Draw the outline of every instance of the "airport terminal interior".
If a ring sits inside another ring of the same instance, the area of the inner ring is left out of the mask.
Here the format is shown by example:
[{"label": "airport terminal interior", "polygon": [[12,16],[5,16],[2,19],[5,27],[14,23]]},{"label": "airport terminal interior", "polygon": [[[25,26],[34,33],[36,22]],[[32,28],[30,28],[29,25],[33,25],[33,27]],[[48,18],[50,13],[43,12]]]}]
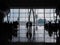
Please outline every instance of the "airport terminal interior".
[{"label": "airport terminal interior", "polygon": [[0,44],[5,45],[60,45],[60,7],[58,6],[60,6],[59,2],[60,2],[59,0],[55,1],[57,0],[48,0],[50,1],[46,0],[28,0],[30,1],[26,0],[8,0],[10,1],[6,0],[7,1],[1,0],[0,3]]}]

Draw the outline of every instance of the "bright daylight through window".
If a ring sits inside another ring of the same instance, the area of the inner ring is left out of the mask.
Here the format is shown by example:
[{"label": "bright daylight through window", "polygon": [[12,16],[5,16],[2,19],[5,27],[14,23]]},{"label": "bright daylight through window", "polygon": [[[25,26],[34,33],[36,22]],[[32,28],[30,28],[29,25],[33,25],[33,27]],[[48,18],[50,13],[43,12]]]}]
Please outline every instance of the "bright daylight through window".
[{"label": "bright daylight through window", "polygon": [[[44,18],[47,24],[49,20],[50,21],[54,22],[55,17],[56,13],[55,14],[55,9],[33,9],[36,15],[35,16],[35,41],[38,42],[45,42],[43,41],[48,42],[56,42],[56,40],[53,33],[52,37],[49,37],[48,33],[45,29],[44,31]],[[31,9],[10,9],[10,11],[9,15],[4,18],[4,22],[8,22],[9,21],[10,22],[17,21],[19,17],[19,23],[18,32],[17,36],[18,35],[17,37],[12,37],[13,39],[12,38],[13,43],[14,41],[18,42],[17,41],[23,42],[27,42],[26,33],[27,32],[26,25],[27,21],[28,23],[28,19],[29,11]],[[30,19],[32,22],[32,24],[34,20],[33,17],[33,12],[31,10],[31,14]],[[33,32],[33,25],[32,27],[32,34]]]}]

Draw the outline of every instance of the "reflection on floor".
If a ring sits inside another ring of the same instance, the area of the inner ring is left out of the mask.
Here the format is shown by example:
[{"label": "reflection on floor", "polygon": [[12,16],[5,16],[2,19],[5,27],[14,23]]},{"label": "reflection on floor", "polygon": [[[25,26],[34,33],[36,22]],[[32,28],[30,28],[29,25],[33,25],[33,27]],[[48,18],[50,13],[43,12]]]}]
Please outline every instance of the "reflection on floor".
[{"label": "reflection on floor", "polygon": [[[35,39],[33,39],[33,35],[32,37],[31,40],[28,40],[26,36],[26,32],[27,32],[27,30],[20,30],[20,32],[18,31],[19,33],[18,33],[18,37],[13,37],[12,42],[28,42],[31,41],[31,42],[51,42],[52,43],[52,42],[56,42],[56,41],[53,36],[52,37],[49,37],[49,35],[48,34],[46,34],[47,33],[47,31],[45,31],[45,34],[44,34],[44,30],[40,29],[40,30],[35,31]],[[40,27],[40,28],[43,28],[43,27]],[[44,35],[46,36],[44,37]],[[23,28],[22,29],[23,29]],[[19,33],[20,33],[20,34]]]},{"label": "reflection on floor", "polygon": [[[44,42],[44,39],[42,38],[37,38],[29,40],[25,37],[22,37],[19,39],[16,38],[11,41],[13,42]],[[45,42],[51,42],[52,43],[56,40],[50,41],[50,39],[48,39],[46,40],[45,38]]]},{"label": "reflection on floor", "polygon": [[10,45],[56,45],[56,43],[46,43],[40,42],[42,43],[35,42],[37,43],[33,42],[27,42],[29,43],[25,42],[13,42],[15,43],[10,43]]}]

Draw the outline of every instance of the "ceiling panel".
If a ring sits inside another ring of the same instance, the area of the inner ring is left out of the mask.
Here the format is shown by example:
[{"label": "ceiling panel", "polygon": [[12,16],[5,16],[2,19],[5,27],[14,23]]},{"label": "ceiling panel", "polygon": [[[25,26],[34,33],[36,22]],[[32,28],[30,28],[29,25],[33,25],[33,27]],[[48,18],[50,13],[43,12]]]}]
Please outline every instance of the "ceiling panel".
[{"label": "ceiling panel", "polygon": [[[59,0],[5,0],[5,1],[4,0],[0,1],[1,4],[5,3],[5,2],[8,2],[9,5],[11,8],[14,8],[15,7],[15,8],[54,8],[57,7],[58,5],[60,5],[60,1]],[[4,1],[4,2],[3,1]],[[2,3],[1,2],[2,2]]]}]

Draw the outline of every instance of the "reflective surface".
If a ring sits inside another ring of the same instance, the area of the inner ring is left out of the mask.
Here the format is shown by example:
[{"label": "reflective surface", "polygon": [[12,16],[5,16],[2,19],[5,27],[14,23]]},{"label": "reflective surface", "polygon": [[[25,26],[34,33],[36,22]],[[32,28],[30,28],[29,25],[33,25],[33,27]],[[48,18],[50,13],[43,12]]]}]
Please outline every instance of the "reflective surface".
[{"label": "reflective surface", "polygon": [[[46,24],[48,21],[52,21],[53,22],[55,18],[56,13],[55,15],[55,9],[34,9],[35,15],[36,13],[35,18],[35,39],[33,41],[33,37],[34,37],[33,35],[31,41],[38,42],[56,42],[56,40],[54,35],[53,33],[52,37],[49,37],[48,32],[44,30],[44,16],[45,14],[45,18]],[[19,16],[19,24],[18,31],[17,35],[19,35],[17,37],[13,37],[12,35],[12,42],[28,42],[29,41],[26,37],[26,31],[27,33],[26,24],[28,20],[28,18],[29,12],[28,14],[28,9],[10,9],[10,11],[9,15],[4,18],[4,22],[7,21],[5,22],[9,21],[10,22],[17,21],[17,20]],[[30,19],[32,22],[33,24],[33,13],[31,13],[31,19]],[[33,25],[32,27],[32,36],[33,34]],[[30,9],[29,8],[29,10],[30,10]],[[45,10],[45,11],[44,12],[44,10]],[[8,18],[7,19],[7,17],[8,17]]]}]

